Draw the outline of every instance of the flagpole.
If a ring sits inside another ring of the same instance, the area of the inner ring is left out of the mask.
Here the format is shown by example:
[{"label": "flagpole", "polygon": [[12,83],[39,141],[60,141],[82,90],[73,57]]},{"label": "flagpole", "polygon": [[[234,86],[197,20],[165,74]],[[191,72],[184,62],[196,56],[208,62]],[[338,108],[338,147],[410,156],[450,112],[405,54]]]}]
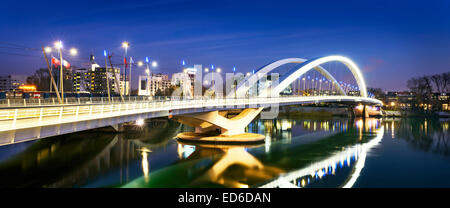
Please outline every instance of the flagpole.
[{"label": "flagpole", "polygon": [[48,64],[48,59],[45,52],[44,47],[42,47],[42,48],[44,54],[44,58],[45,56],[46,61],[49,71],[51,81],[54,86],[56,93],[59,103],[61,103],[61,99],[59,94],[57,86],[53,77],[52,71],[50,69],[49,62]]},{"label": "flagpole", "polygon": [[125,55],[124,62],[124,76],[123,81],[124,79],[124,94],[127,95],[127,88],[126,81],[127,75],[126,71],[128,70],[126,68],[127,64],[126,57]]},{"label": "flagpole", "polygon": [[60,44],[60,47],[58,47],[60,55],[60,83],[61,99],[62,104],[64,104],[64,96],[63,79],[63,66],[64,64],[62,54],[62,44]]},{"label": "flagpole", "polygon": [[[51,77],[49,90],[51,94],[52,90],[52,77]],[[52,73],[52,70],[53,64],[51,61],[50,66],[50,73]],[[51,57],[53,57],[52,53],[51,52]],[[44,52],[45,54],[45,51]]]},{"label": "flagpole", "polygon": [[[105,64],[106,79],[107,89],[108,99],[108,103],[111,103],[110,89],[109,82],[109,75],[107,63],[107,55],[106,50],[104,50]],[[111,69],[114,75],[114,70],[112,67]]]},{"label": "flagpole", "polygon": [[130,55],[130,65],[129,69],[130,71],[129,76],[130,76],[129,80],[129,84],[130,86],[129,87],[130,91],[129,95],[131,96],[131,90],[132,92],[131,88],[132,90],[131,83],[131,76],[132,78],[131,73],[131,68],[133,63],[132,58]]}]

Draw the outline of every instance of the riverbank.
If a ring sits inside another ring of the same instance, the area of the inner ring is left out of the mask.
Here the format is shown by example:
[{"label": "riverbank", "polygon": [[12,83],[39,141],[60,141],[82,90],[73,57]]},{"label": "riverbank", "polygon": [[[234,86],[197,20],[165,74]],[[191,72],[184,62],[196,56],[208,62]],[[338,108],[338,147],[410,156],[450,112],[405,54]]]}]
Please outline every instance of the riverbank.
[{"label": "riverbank", "polygon": [[383,117],[429,117],[446,118],[450,118],[450,112],[446,111],[430,112],[413,112],[409,111],[389,110],[382,110],[382,113]]},{"label": "riverbank", "polygon": [[328,107],[308,106],[284,106],[280,107],[279,115],[284,116],[293,116],[312,117],[347,117],[349,114],[348,109],[343,107]]}]

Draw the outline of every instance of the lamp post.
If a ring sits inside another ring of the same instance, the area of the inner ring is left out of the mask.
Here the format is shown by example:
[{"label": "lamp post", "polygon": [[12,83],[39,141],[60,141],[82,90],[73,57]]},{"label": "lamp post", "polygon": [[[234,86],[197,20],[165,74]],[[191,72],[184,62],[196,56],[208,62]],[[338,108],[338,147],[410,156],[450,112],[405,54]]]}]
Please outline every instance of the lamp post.
[{"label": "lamp post", "polygon": [[[108,76],[109,72],[108,74],[107,59],[107,52],[108,51],[104,50],[105,64],[105,70],[106,80],[107,90],[108,98],[108,102],[109,104],[111,100],[110,95],[109,77]],[[113,68],[110,70],[114,70]]]},{"label": "lamp post", "polygon": [[234,90],[234,94],[235,100],[237,98],[236,91],[237,85],[237,81],[235,75],[236,67],[233,67],[233,78]]},{"label": "lamp post", "polygon": [[152,95],[150,91],[150,78],[149,74],[150,75],[149,63],[149,59],[147,56],[145,60],[146,64],[146,68],[147,82],[147,91],[149,96],[153,96]]},{"label": "lamp post", "polygon": [[[63,44],[62,46],[62,41],[58,41],[54,43],[55,47],[56,49],[57,47],[60,57],[60,82],[61,100],[62,104],[64,104],[64,89],[63,84],[64,78],[63,69],[64,61],[62,55],[62,50]],[[73,48],[69,50],[71,55],[75,55],[79,52],[75,49]]]},{"label": "lamp post", "polygon": [[211,71],[212,75],[211,85],[213,88],[214,91],[214,66],[212,63],[211,67]]},{"label": "lamp post", "polygon": [[45,60],[46,60],[47,66],[49,71],[50,81],[50,85],[54,84],[53,85],[53,86],[55,89],[57,98],[59,103],[62,104],[61,98],[59,92],[58,93],[58,88],[57,86],[54,78],[53,75],[46,53],[47,50],[47,52],[51,51],[51,48],[47,46],[45,50],[43,46],[42,48],[43,52]]},{"label": "lamp post", "polygon": [[63,64],[62,51],[61,53],[62,47],[62,41],[57,41],[56,43],[55,41],[55,46],[58,50],[58,52],[60,56],[60,84],[61,100],[62,104],[64,104],[64,99],[63,82]]},{"label": "lamp post", "polygon": [[304,76],[302,79],[304,84],[303,89],[304,92],[306,92],[306,81]]},{"label": "lamp post", "polygon": [[[50,53],[52,52],[52,48],[47,46],[47,47],[44,48],[44,52],[46,53]],[[52,80],[50,80],[49,92],[52,92]],[[51,61],[50,66],[50,73],[52,73],[52,68],[53,64]],[[51,56],[52,58],[52,53]]]},{"label": "lamp post", "polygon": [[124,72],[123,82],[124,88],[123,86],[124,92],[124,94],[127,95],[126,80],[127,76],[126,71],[126,62],[127,54],[127,50],[129,46],[129,43],[125,41],[125,42],[122,43],[122,47],[125,49],[124,60],[124,68],[123,66]]}]

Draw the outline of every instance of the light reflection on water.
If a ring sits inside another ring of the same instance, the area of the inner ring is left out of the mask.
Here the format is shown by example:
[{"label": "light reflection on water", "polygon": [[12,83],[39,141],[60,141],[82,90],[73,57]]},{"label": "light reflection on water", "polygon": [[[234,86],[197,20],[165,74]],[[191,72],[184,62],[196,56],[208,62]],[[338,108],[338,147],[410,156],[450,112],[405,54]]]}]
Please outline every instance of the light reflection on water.
[{"label": "light reflection on water", "polygon": [[[200,145],[178,143],[174,136],[181,131],[192,131],[192,128],[183,126],[175,122],[162,119],[147,122],[144,128],[137,128],[135,133],[119,134],[88,132],[46,139],[15,146],[5,146],[0,148],[0,187],[226,187],[351,187],[361,180],[365,181],[373,171],[368,172],[367,167],[371,167],[371,152],[377,152],[395,145],[411,149],[412,155],[422,151],[438,157],[445,157],[448,161],[449,149],[448,120],[412,119],[363,119],[350,120],[343,118],[317,119],[289,118],[285,117],[274,120],[256,120],[248,126],[247,131],[266,135],[266,143],[255,146]],[[387,166],[375,171],[389,171]]]}]

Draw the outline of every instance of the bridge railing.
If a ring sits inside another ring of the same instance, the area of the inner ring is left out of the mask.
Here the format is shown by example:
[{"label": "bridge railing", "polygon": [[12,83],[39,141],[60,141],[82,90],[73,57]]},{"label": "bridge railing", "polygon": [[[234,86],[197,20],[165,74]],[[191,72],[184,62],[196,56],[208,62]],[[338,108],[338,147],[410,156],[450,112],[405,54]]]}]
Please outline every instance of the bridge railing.
[{"label": "bridge railing", "polygon": [[296,101],[300,99],[313,103],[317,103],[324,99],[334,99],[340,102],[342,97],[331,96],[327,97],[310,97],[288,96],[281,96],[283,97],[265,98],[228,98],[206,99],[207,98],[188,99],[161,97],[151,99],[139,97],[131,97],[123,102],[119,100],[109,103],[104,100],[93,99],[83,102],[77,102],[69,104],[59,105],[46,105],[41,102],[40,105],[26,105],[15,107],[12,106],[0,108],[0,121],[12,120],[14,122],[21,119],[37,118],[39,122],[46,118],[52,117],[60,119],[64,117],[71,116],[77,119],[83,116],[89,116],[87,118],[124,115],[144,112],[148,112],[162,110],[167,110],[187,108],[216,107],[228,107],[233,108],[236,106],[259,107],[265,104],[269,105],[276,103]]},{"label": "bridge railing", "polygon": [[[72,97],[68,98],[64,98],[64,105],[70,105],[93,104],[108,104],[121,103],[145,101],[160,101],[167,100],[165,101],[182,100],[202,100],[207,99],[211,100],[222,99],[231,99],[229,98],[208,98],[201,96],[192,98],[167,96],[155,96],[151,97],[145,96],[127,96],[123,98],[123,100],[119,97],[111,97],[111,100],[109,102],[107,97],[84,97],[76,98]],[[48,106],[52,105],[55,106],[61,106],[56,98],[37,98],[21,99],[17,98],[15,99],[0,99],[0,108],[17,107],[25,107]],[[304,97],[297,95],[280,95],[279,98],[300,97]],[[255,99],[259,97],[246,97],[243,99]],[[318,95],[321,96],[341,96],[339,95]],[[311,97],[318,97],[316,96],[308,96]]]}]

